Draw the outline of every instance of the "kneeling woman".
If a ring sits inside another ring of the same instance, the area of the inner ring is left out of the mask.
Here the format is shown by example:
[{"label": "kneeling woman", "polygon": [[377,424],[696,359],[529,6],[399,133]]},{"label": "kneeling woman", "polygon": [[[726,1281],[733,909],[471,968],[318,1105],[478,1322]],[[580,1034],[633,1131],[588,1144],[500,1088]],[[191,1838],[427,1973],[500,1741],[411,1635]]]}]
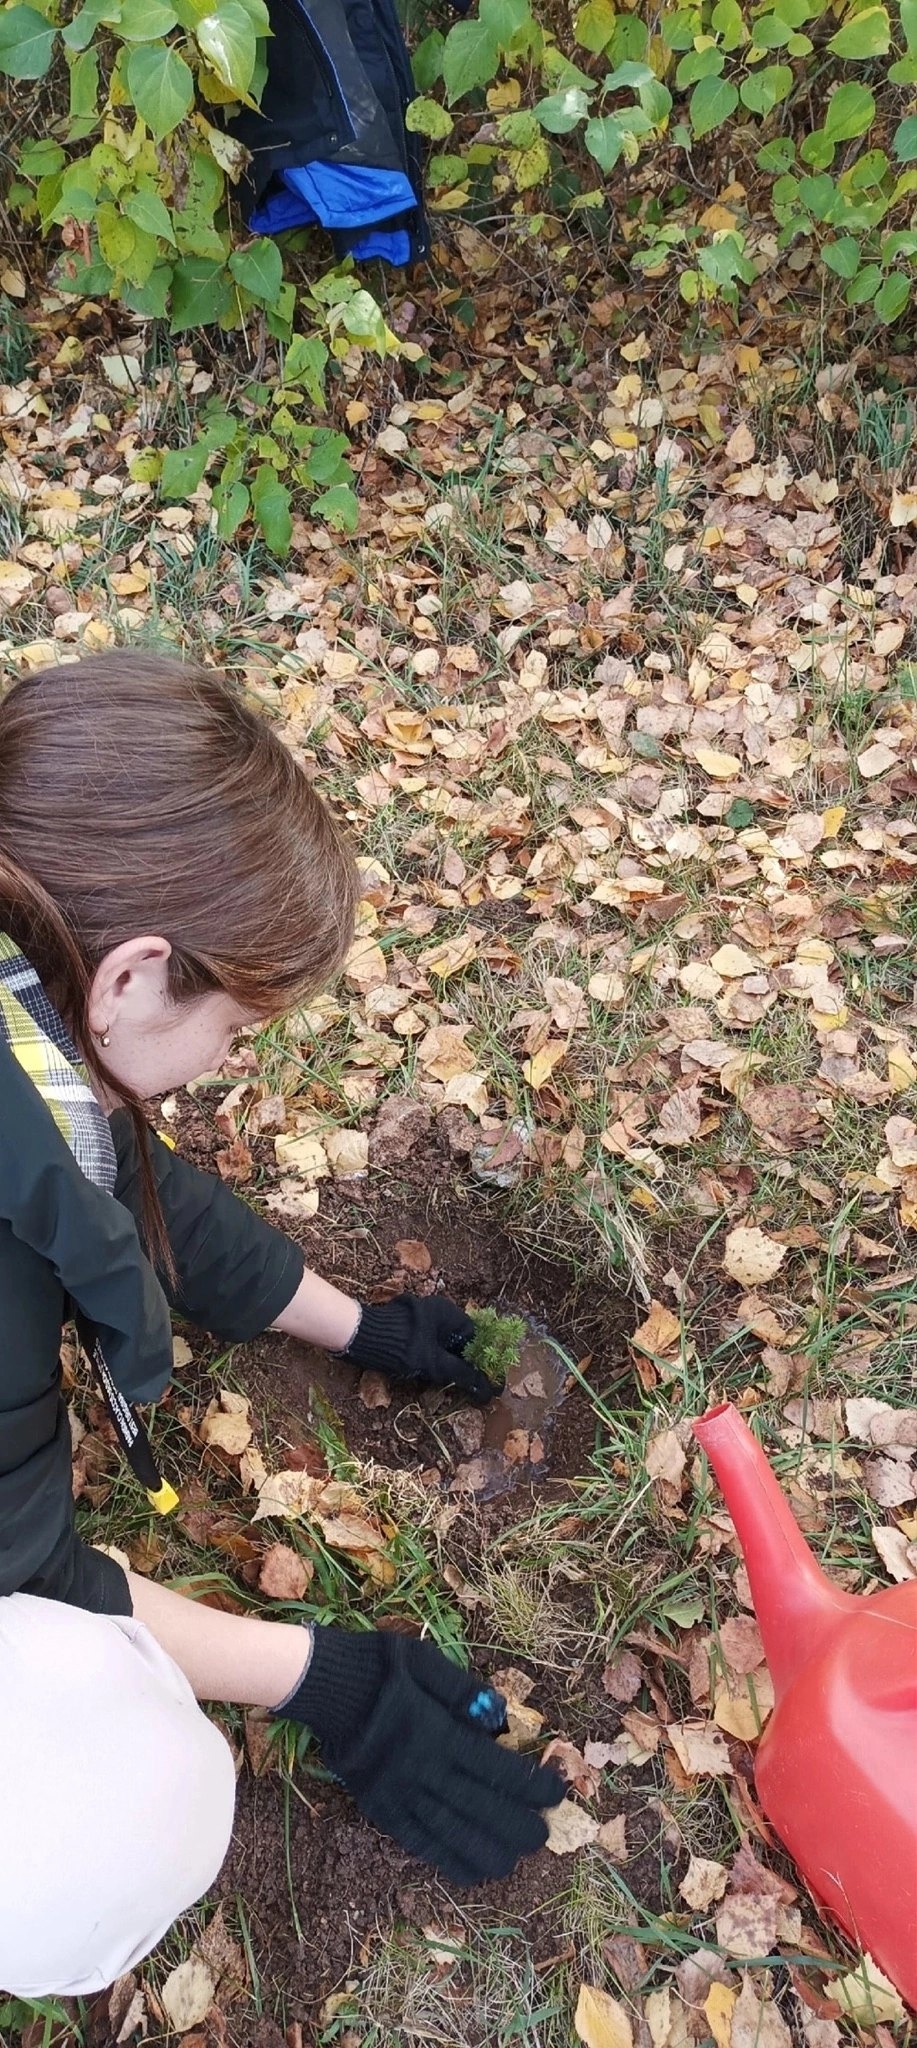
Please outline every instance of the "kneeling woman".
[{"label": "kneeling woman", "polygon": [[171,1374],[170,1308],[231,1342],[273,1327],[395,1377],[455,1384],[482,1399],[489,1389],[461,1354],[471,1325],[444,1296],[364,1307],[305,1269],[301,1251],[213,1179],[178,1159],[145,1125],[141,1103],[220,1065],[236,1031],[301,1003],[337,970],[351,940],[356,889],[353,863],[328,813],[284,744],[218,675],[128,652],[44,671],[16,683],[0,705],[0,1832],[0,1988],[25,1998],[103,1988],[142,1957],[217,1875],[233,1826],[234,1772],[229,1747],[196,1700],[258,1704],[307,1726],[368,1819],[459,1885],[505,1874],[546,1839],[543,1811],[562,1795],[559,1778],[494,1744],[504,1703],[427,1643],[383,1632],[291,1625],[213,1611],[132,1573],[81,1542],[73,1525],[68,1418],[59,1387],[61,1324],[74,1316],[128,1456],[153,1496],[163,1492],[134,1404],[158,1400]]}]

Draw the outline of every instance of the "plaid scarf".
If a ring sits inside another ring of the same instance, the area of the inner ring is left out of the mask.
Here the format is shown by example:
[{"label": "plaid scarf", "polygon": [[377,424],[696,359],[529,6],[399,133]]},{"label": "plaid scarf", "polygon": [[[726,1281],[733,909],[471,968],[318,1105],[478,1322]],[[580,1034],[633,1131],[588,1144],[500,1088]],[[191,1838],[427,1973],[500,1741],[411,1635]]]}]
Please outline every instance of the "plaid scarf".
[{"label": "plaid scarf", "polygon": [[[46,1106],[87,1181],[113,1196],[117,1175],[117,1158],[108,1119],[93,1093],[84,1063],[33,969],[9,936],[0,932],[0,1034]],[[113,1424],[126,1457],[157,1512],[168,1515],[178,1504],[178,1493],[161,1477],[143,1422],[112,1377],[99,1341],[86,1329],[77,1312],[77,1328],[105,1396]]]},{"label": "plaid scarf", "polygon": [[31,966],[11,939],[0,932],[0,1033],[42,1098],[86,1178],[109,1193],[113,1193],[117,1170],[116,1155],[108,1119],[90,1087],[87,1071],[72,1040]]}]

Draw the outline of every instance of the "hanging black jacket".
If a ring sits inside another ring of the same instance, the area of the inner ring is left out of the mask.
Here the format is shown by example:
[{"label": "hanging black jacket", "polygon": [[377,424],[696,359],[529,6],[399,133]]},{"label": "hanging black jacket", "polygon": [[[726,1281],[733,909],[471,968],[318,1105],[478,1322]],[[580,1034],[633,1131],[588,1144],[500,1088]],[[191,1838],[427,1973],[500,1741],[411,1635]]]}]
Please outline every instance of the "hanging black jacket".
[{"label": "hanging black jacket", "polygon": [[405,111],[415,94],[410,62],[393,0],[268,0],[272,33],[265,44],[267,73],[259,109],[242,107],[227,123],[252,156],[241,190],[246,219],[255,232],[272,233],[316,219],[329,228],[338,256],[381,257],[403,264],[427,253],[428,235],[422,200],[422,139],[405,130]]},{"label": "hanging black jacket", "polygon": [[119,1111],[110,1120],[119,1165],[114,1197],[86,1180],[42,1100],[9,1048],[0,1041],[0,1595],[23,1590],[106,1612],[131,1612],[127,1581],[114,1561],[82,1544],[74,1531],[69,1423],[59,1387],[61,1327],[75,1309],[101,1347],[113,1380],[130,1401],[149,1402],[161,1397],[171,1375],[171,1309],[228,1341],[245,1341],[270,1326],[294,1296],[304,1270],[303,1255],[291,1241],[265,1223],[218,1180],[186,1164],[151,1132],[150,1145],[159,1194],[178,1275],[178,1289],[167,1292],[143,1253],[136,1225],[140,1210],[138,1153],[130,1119]]}]

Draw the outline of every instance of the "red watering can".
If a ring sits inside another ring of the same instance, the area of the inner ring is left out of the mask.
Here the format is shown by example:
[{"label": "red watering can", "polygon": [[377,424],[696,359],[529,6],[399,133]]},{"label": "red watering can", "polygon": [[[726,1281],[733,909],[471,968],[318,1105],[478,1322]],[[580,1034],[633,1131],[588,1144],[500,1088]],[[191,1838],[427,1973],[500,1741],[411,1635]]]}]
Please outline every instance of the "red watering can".
[{"label": "red watering can", "polygon": [[816,1564],[758,1443],[733,1405],[721,1404],[692,1425],[719,1481],[742,1548],[777,1702],[756,1752],[755,1779],[764,1811],[822,1905],[861,1949],[868,1951],[911,2004],[917,2007],[917,1580],[854,1597],[834,1585]]}]

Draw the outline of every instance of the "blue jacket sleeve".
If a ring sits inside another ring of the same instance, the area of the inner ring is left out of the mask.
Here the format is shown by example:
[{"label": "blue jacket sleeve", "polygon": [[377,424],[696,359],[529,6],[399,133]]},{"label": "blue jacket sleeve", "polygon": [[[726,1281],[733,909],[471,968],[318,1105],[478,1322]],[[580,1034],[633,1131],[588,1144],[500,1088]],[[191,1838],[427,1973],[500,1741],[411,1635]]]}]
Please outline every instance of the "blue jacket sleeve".
[{"label": "blue jacket sleeve", "polygon": [[[232,1342],[246,1341],[269,1327],[293,1298],[305,1270],[304,1254],[292,1240],[268,1224],[217,1178],[187,1163],[150,1131],[151,1157],[162,1209],[178,1275],[178,1288],[171,1288],[164,1275],[159,1276],[172,1308],[187,1320]],[[119,1164],[115,1196],[138,1220],[141,1212],[139,1153],[129,1116],[117,1111],[110,1120]]]}]

